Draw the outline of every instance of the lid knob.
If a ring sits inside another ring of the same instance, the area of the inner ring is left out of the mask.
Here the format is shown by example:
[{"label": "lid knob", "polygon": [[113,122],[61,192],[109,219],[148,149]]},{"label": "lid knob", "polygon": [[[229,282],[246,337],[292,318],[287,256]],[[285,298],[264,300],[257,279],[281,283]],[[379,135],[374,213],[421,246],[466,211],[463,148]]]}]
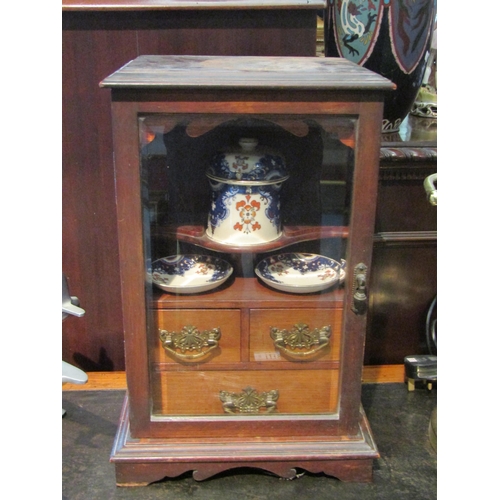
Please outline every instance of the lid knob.
[{"label": "lid knob", "polygon": [[243,151],[248,152],[253,151],[256,147],[258,143],[258,140],[254,138],[240,138],[238,142]]}]

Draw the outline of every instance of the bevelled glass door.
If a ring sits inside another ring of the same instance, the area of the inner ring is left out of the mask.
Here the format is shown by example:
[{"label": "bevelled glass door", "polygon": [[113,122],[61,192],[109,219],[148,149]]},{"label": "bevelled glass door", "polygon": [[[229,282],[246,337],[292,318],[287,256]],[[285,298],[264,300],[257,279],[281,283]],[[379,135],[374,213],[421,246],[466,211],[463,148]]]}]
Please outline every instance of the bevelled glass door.
[{"label": "bevelled glass door", "polygon": [[343,331],[343,305],[353,177],[356,118],[316,115],[228,115],[148,114],[139,118],[144,241],[152,420],[198,416],[202,419],[266,417],[276,419],[289,414],[313,418],[336,418],[339,401],[339,363]]}]

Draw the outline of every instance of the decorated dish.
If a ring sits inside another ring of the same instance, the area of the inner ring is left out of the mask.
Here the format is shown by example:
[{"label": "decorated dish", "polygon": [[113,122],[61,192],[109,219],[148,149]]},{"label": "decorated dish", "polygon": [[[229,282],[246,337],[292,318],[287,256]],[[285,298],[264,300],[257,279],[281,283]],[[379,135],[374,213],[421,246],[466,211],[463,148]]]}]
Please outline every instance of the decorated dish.
[{"label": "decorated dish", "polygon": [[154,284],[161,289],[168,292],[182,294],[190,294],[204,292],[215,288],[221,285],[231,276],[233,269],[229,263],[221,259],[204,255],[190,254],[192,255],[175,255],[162,258],[157,260],[152,263],[152,279]]},{"label": "decorated dish", "polygon": [[345,261],[338,262],[330,258],[316,254],[304,253],[286,253],[268,257],[259,262],[255,269],[256,274],[263,282],[277,290],[294,293],[311,293],[321,291],[343,282],[345,278]]}]

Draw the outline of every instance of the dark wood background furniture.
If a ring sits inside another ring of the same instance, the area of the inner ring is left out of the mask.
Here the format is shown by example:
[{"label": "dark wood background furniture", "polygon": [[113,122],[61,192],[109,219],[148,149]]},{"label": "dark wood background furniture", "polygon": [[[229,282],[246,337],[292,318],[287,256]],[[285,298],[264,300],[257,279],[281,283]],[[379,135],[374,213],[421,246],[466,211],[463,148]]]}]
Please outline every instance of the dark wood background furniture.
[{"label": "dark wood background furniture", "polygon": [[365,365],[400,364],[405,356],[416,354],[429,354],[426,338],[426,318],[433,300],[437,293],[437,208],[429,203],[422,183],[426,177],[437,172],[437,120],[410,116],[405,121],[399,133],[382,137],[379,178],[379,186],[375,232],[369,320],[365,353]]},{"label": "dark wood background furniture", "polygon": [[124,370],[123,332],[119,274],[116,212],[109,90],[99,88],[99,82],[108,75],[139,55],[152,54],[314,56],[316,52],[317,10],[323,8],[323,1],[277,0],[246,2],[232,0],[213,2],[131,0],[120,2],[113,0],[63,0],[62,69],[63,93],[62,98],[63,122],[62,201],[62,264],[72,294],[78,296],[87,314],[79,321],[68,320],[63,326],[63,359],[87,371]]},{"label": "dark wood background furniture", "polygon": [[[143,54],[298,55],[315,56],[317,38],[316,9],[322,9],[321,2],[286,7],[283,3],[264,9],[258,6],[235,9],[193,7],[188,1],[183,11],[167,0],[162,8],[146,0],[129,1],[126,7],[118,8],[113,0],[99,2],[63,0],[63,75],[63,135],[62,198],[63,234],[62,261],[72,294],[78,296],[87,314],[76,321],[69,318],[63,325],[62,359],[88,371],[124,371],[123,328],[121,314],[116,211],[109,91],[97,86],[103,78],[137,56]],[[424,333],[427,309],[436,293],[436,208],[427,204],[422,186],[423,178],[437,170],[436,132],[423,138],[417,132],[422,119],[414,119],[413,131],[397,137],[384,138],[381,160],[373,276],[369,327],[366,340],[365,365],[402,363],[404,355],[426,352]]]}]

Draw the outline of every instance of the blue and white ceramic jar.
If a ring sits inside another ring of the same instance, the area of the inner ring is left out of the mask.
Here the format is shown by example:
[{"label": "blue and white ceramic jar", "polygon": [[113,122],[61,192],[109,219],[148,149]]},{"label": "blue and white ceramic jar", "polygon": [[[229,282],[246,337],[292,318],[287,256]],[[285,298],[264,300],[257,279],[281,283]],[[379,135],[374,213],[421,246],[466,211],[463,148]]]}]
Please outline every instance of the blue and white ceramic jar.
[{"label": "blue and white ceramic jar", "polygon": [[237,148],[216,154],[206,173],[211,187],[211,207],[208,218],[207,236],[213,240],[228,245],[248,246],[266,243],[279,238],[282,232],[281,221],[280,192],[283,183],[288,177],[285,162],[282,156],[269,148],[259,148],[257,139],[249,138],[241,138]]}]

